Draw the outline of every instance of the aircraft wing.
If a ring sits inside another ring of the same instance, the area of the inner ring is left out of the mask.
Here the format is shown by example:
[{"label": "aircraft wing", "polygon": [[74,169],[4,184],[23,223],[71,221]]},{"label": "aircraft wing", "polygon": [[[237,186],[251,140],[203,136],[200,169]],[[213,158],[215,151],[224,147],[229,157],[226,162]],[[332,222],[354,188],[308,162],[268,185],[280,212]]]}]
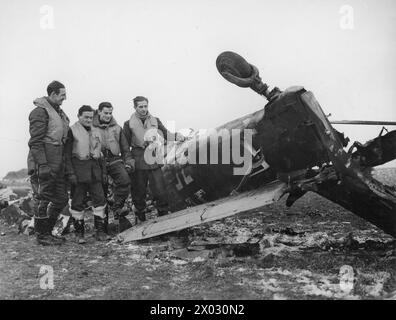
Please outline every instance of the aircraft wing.
[{"label": "aircraft wing", "polygon": [[167,233],[180,230],[207,222],[217,220],[273,203],[279,200],[287,188],[287,184],[280,181],[274,181],[260,188],[227,197],[207,203],[182,210],[143,223],[126,230],[119,235],[119,238],[123,243],[150,238],[156,236]]}]

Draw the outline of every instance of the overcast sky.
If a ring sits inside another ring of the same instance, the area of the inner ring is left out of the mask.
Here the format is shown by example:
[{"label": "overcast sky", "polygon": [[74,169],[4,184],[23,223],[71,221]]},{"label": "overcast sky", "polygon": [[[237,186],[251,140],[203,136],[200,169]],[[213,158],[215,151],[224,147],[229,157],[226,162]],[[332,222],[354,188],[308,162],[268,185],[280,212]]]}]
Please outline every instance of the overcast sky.
[{"label": "overcast sky", "polygon": [[[175,120],[177,129],[190,128],[198,129],[214,127],[264,107],[265,100],[250,90],[236,87],[225,81],[216,71],[215,60],[219,53],[228,50],[237,52],[259,68],[263,80],[282,89],[294,85],[302,85],[314,92],[325,112],[333,114],[331,119],[385,120],[396,121],[396,0],[337,0],[265,1],[261,0],[227,1],[147,1],[127,0],[99,1],[30,1],[0,0],[0,143],[2,148],[0,160],[0,178],[10,171],[26,167],[28,132],[28,114],[33,109],[32,100],[46,94],[45,89],[49,82],[56,79],[66,84],[67,97],[62,107],[74,123],[78,109],[83,103],[96,107],[102,101],[113,102],[115,118],[121,123],[128,119],[133,110],[131,101],[135,95],[148,95],[150,112],[165,122]],[[364,142],[376,136],[382,128],[378,127],[335,126],[354,140]]]}]

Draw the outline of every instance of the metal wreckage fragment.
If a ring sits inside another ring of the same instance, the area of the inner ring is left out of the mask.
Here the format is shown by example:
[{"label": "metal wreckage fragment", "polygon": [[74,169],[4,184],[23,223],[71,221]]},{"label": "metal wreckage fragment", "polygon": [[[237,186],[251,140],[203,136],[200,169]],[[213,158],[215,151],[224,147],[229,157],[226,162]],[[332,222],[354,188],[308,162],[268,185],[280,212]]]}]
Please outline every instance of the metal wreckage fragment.
[{"label": "metal wreckage fragment", "polygon": [[[269,93],[267,85],[263,84],[257,73],[251,76],[252,80],[249,86],[255,91],[267,97],[269,102],[265,107],[264,116],[257,125],[260,146],[269,165],[278,172],[278,177],[282,180],[288,179],[290,196],[286,204],[290,205],[307,191],[313,191],[338,204],[375,225],[395,238],[396,232],[396,187],[382,184],[371,175],[372,167],[388,162],[396,158],[396,131],[391,131],[382,137],[382,130],[380,136],[368,142],[364,145],[355,142],[347,153],[344,149],[349,141],[343,135],[333,128],[313,94],[301,87],[293,87],[281,92],[276,88]],[[238,61],[239,65],[246,63],[243,58],[232,52],[226,52],[218,57],[218,68],[227,80],[239,85],[238,79],[227,77],[221,67],[223,58]],[[293,173],[299,170],[303,170],[297,178],[293,178]],[[251,70],[257,70],[253,65]],[[319,169],[312,169],[315,165]],[[396,123],[387,122],[392,125]],[[356,151],[352,152],[355,147]]]},{"label": "metal wreckage fragment", "polygon": [[[271,91],[268,85],[262,82],[257,68],[234,52],[224,52],[218,56],[216,63],[217,69],[224,78],[240,87],[248,87],[266,98],[268,102],[263,109],[228,123],[216,129],[212,135],[217,136],[222,130],[231,133],[225,138],[219,135],[218,142],[219,155],[227,139],[238,139],[241,151],[250,153],[253,161],[247,173],[243,176],[232,174],[240,164],[232,160],[227,164],[219,158],[219,164],[203,164],[171,160],[185,158],[192,149],[197,155],[201,148],[207,148],[209,159],[211,150],[202,140],[209,143],[211,136],[196,137],[182,144],[176,144],[168,154],[163,169],[173,214],[143,223],[120,234],[120,239],[125,242],[147,238],[222,218],[268,204],[278,200],[282,195],[289,194],[286,203],[289,207],[308,191],[313,191],[343,207],[373,224],[394,237],[396,233],[396,190],[394,186],[385,185],[374,178],[371,173],[373,167],[387,162],[396,158],[396,131],[391,131],[372,140],[363,145],[355,142],[349,150],[344,150],[350,140],[333,128],[313,94],[300,86],[291,87],[283,91],[275,87]],[[253,133],[251,144],[247,144],[244,135],[244,129],[251,129]],[[236,134],[232,129],[239,129]],[[388,125],[396,125],[389,121]]]}]

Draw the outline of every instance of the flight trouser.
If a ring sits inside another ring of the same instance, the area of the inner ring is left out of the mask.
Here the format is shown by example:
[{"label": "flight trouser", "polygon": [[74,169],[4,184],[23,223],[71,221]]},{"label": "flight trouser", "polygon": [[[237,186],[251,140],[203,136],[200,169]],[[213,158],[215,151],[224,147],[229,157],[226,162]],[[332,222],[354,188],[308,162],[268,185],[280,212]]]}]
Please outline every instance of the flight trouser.
[{"label": "flight trouser", "polygon": [[[123,208],[125,202],[129,195],[130,179],[123,162],[121,159],[107,163],[106,167],[107,173],[112,179],[114,183],[114,188],[113,192],[114,196],[114,203],[112,206],[112,210],[115,212]],[[106,193],[108,193],[108,183],[104,187]]]},{"label": "flight trouser", "polygon": [[106,200],[105,198],[101,181],[96,181],[88,183],[79,183],[73,188],[73,192],[70,212],[72,217],[77,221],[84,221],[84,211],[86,202],[85,199],[88,191],[92,200],[93,212],[94,216],[104,220],[105,216]]},{"label": "flight trouser", "polygon": [[147,182],[149,182],[149,186],[154,198],[159,215],[167,214],[169,210],[168,199],[165,183],[163,175],[161,168],[157,168],[155,169],[142,170],[138,169],[134,171],[131,175],[132,182],[131,185],[131,192],[132,198],[134,205],[139,212],[142,212],[146,208]]},{"label": "flight trouser", "polygon": [[31,174],[30,178],[30,182],[32,190],[32,195],[33,209],[33,213],[37,212],[38,208],[39,200],[39,182],[38,178],[37,171],[35,171]]},{"label": "flight trouser", "polygon": [[61,212],[66,206],[68,202],[67,186],[63,175],[58,175],[45,180],[38,179],[38,193],[37,197],[38,203],[38,209],[36,212],[35,216],[39,218],[47,218],[51,217],[53,219],[58,216]]},{"label": "flight trouser", "polygon": [[88,191],[92,200],[92,204],[94,208],[99,207],[105,206],[106,202],[101,181],[94,181],[89,183],[78,183],[74,188],[72,197],[71,208],[73,211],[70,212],[76,211],[80,212],[84,211],[86,202],[85,199]]}]

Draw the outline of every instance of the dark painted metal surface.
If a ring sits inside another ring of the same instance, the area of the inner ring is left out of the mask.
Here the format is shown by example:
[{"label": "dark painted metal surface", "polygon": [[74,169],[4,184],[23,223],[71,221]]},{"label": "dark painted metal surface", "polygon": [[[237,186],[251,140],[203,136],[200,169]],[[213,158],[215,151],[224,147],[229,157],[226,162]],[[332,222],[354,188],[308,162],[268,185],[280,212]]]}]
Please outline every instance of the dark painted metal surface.
[{"label": "dark painted metal surface", "polygon": [[[290,195],[287,203],[290,205],[307,191],[313,191],[337,203],[396,237],[396,191],[394,187],[386,186],[372,177],[368,166],[376,165],[396,158],[395,131],[361,147],[354,153],[343,150],[349,140],[333,128],[313,94],[302,87],[292,87],[282,92],[277,87],[270,91],[268,85],[262,83],[257,68],[249,64],[235,53],[225,52],[217,60],[217,68],[227,80],[241,87],[249,87],[269,100],[264,109],[226,124],[211,134],[215,135],[223,129],[231,133],[226,139],[219,138],[217,152],[221,154],[222,146],[229,139],[236,139],[240,141],[239,147],[241,152],[250,152],[254,159],[251,169],[245,176],[235,175],[234,170],[238,165],[232,161],[228,164],[193,164],[185,161],[181,163],[172,163],[172,159],[187,159],[189,150],[199,153],[200,148],[207,148],[207,143],[202,147],[199,142],[210,142],[210,136],[201,136],[181,144],[174,145],[174,149],[168,153],[167,160],[163,169],[170,197],[172,212],[227,196],[235,190],[254,189],[278,178],[288,183]],[[232,133],[232,129],[249,129],[254,131],[252,144],[245,144],[242,133]],[[370,152],[378,155],[370,158],[366,155]],[[213,150],[209,148],[208,159]]]},{"label": "dark painted metal surface", "polygon": [[[170,199],[171,211],[176,211],[207,202],[219,199],[227,196],[239,186],[239,191],[252,189],[263,185],[276,179],[276,172],[267,166],[259,150],[250,145],[244,144],[242,131],[233,133],[232,129],[244,129],[256,122],[263,114],[263,110],[257,112],[231,122],[215,129],[212,134],[199,136],[182,144],[175,144],[172,150],[167,154],[165,166],[162,168],[167,186]],[[234,174],[234,169],[242,166],[235,163],[231,154],[231,149],[227,152],[231,163],[227,164],[223,164],[222,151],[223,144],[232,145],[232,139],[240,140],[238,153],[241,155],[248,154],[252,154],[252,167],[248,176],[246,176],[242,186],[240,185],[245,176]],[[214,151],[218,156],[218,164],[199,164],[199,152],[203,150],[206,156],[209,161]],[[213,137],[218,138],[218,147],[215,149],[209,147],[210,139]],[[196,156],[192,156],[195,160],[196,164],[187,162],[189,150],[194,150]],[[258,145],[256,132],[252,138],[253,145]],[[217,134],[223,130],[230,133],[224,137]]]}]

